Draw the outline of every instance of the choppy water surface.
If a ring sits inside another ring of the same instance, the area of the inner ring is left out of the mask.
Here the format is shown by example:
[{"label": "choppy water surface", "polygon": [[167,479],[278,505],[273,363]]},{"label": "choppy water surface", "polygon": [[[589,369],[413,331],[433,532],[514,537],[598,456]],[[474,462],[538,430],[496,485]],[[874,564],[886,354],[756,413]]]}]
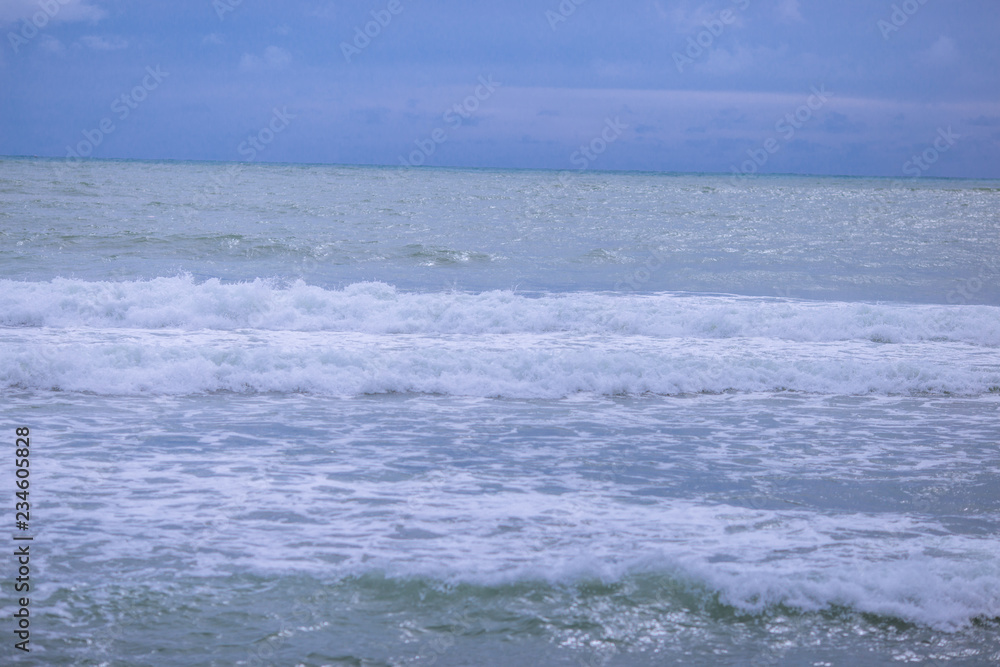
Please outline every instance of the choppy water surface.
[{"label": "choppy water surface", "polygon": [[33,429],[34,646],[39,664],[124,665],[522,665],[987,665],[1000,661],[1000,288],[1000,183],[928,180],[902,190],[878,179],[765,178],[738,183],[716,176],[586,174],[564,186],[551,173],[284,166],[3,160],[0,177],[0,423]]}]

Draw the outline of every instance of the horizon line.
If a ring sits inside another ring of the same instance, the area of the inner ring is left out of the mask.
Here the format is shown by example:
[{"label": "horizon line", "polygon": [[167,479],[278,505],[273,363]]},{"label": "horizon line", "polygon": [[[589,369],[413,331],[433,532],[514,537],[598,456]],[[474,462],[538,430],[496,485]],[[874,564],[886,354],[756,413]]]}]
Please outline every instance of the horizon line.
[{"label": "horizon line", "polygon": [[637,169],[572,169],[541,167],[464,166],[458,165],[409,165],[369,163],[311,162],[225,160],[196,158],[177,158],[61,157],[34,155],[0,154],[0,160],[12,159],[57,161],[77,163],[96,162],[126,162],[183,163],[258,166],[302,166],[376,168],[399,170],[486,171],[514,172],[519,171],[549,172],[559,174],[565,173],[580,176],[588,174],[687,176],[710,176],[749,181],[764,177],[828,178],[888,180],[914,184],[931,181],[1000,181],[999,177],[971,176],[934,176],[906,177],[866,174],[824,174],[801,172],[772,172],[749,174],[735,174],[731,172],[715,172]]}]

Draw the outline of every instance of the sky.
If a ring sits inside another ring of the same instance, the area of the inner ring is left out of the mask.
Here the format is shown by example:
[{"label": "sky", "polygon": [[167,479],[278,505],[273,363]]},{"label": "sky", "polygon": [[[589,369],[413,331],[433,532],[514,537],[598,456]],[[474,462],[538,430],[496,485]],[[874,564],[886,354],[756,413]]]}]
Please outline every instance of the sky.
[{"label": "sky", "polygon": [[1000,178],[1000,2],[993,0],[463,0],[0,0],[0,155],[515,168],[867,175],[907,178]]}]

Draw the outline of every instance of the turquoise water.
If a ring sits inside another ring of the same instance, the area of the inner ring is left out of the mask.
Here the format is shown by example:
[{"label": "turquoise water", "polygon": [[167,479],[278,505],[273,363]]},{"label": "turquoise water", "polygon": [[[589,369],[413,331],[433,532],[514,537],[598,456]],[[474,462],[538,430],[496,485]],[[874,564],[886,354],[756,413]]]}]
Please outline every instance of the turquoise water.
[{"label": "turquoise water", "polygon": [[31,427],[34,545],[33,658],[39,664],[126,665],[673,665],[981,665],[1000,661],[1000,496],[997,436],[1000,419],[1000,182],[925,181],[903,189],[883,180],[772,177],[739,182],[708,175],[583,174],[562,185],[553,173],[99,161],[2,160],[0,181],[0,423]]}]

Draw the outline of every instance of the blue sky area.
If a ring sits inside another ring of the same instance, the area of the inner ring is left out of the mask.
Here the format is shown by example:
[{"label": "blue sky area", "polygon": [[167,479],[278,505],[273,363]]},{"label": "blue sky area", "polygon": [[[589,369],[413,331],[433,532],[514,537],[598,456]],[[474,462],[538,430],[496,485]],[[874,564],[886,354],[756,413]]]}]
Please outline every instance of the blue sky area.
[{"label": "blue sky area", "polygon": [[838,174],[907,177],[1000,177],[1000,3],[995,0],[617,0],[462,0],[283,0],[0,0],[0,154],[63,157],[73,152],[93,157],[577,169]]}]

